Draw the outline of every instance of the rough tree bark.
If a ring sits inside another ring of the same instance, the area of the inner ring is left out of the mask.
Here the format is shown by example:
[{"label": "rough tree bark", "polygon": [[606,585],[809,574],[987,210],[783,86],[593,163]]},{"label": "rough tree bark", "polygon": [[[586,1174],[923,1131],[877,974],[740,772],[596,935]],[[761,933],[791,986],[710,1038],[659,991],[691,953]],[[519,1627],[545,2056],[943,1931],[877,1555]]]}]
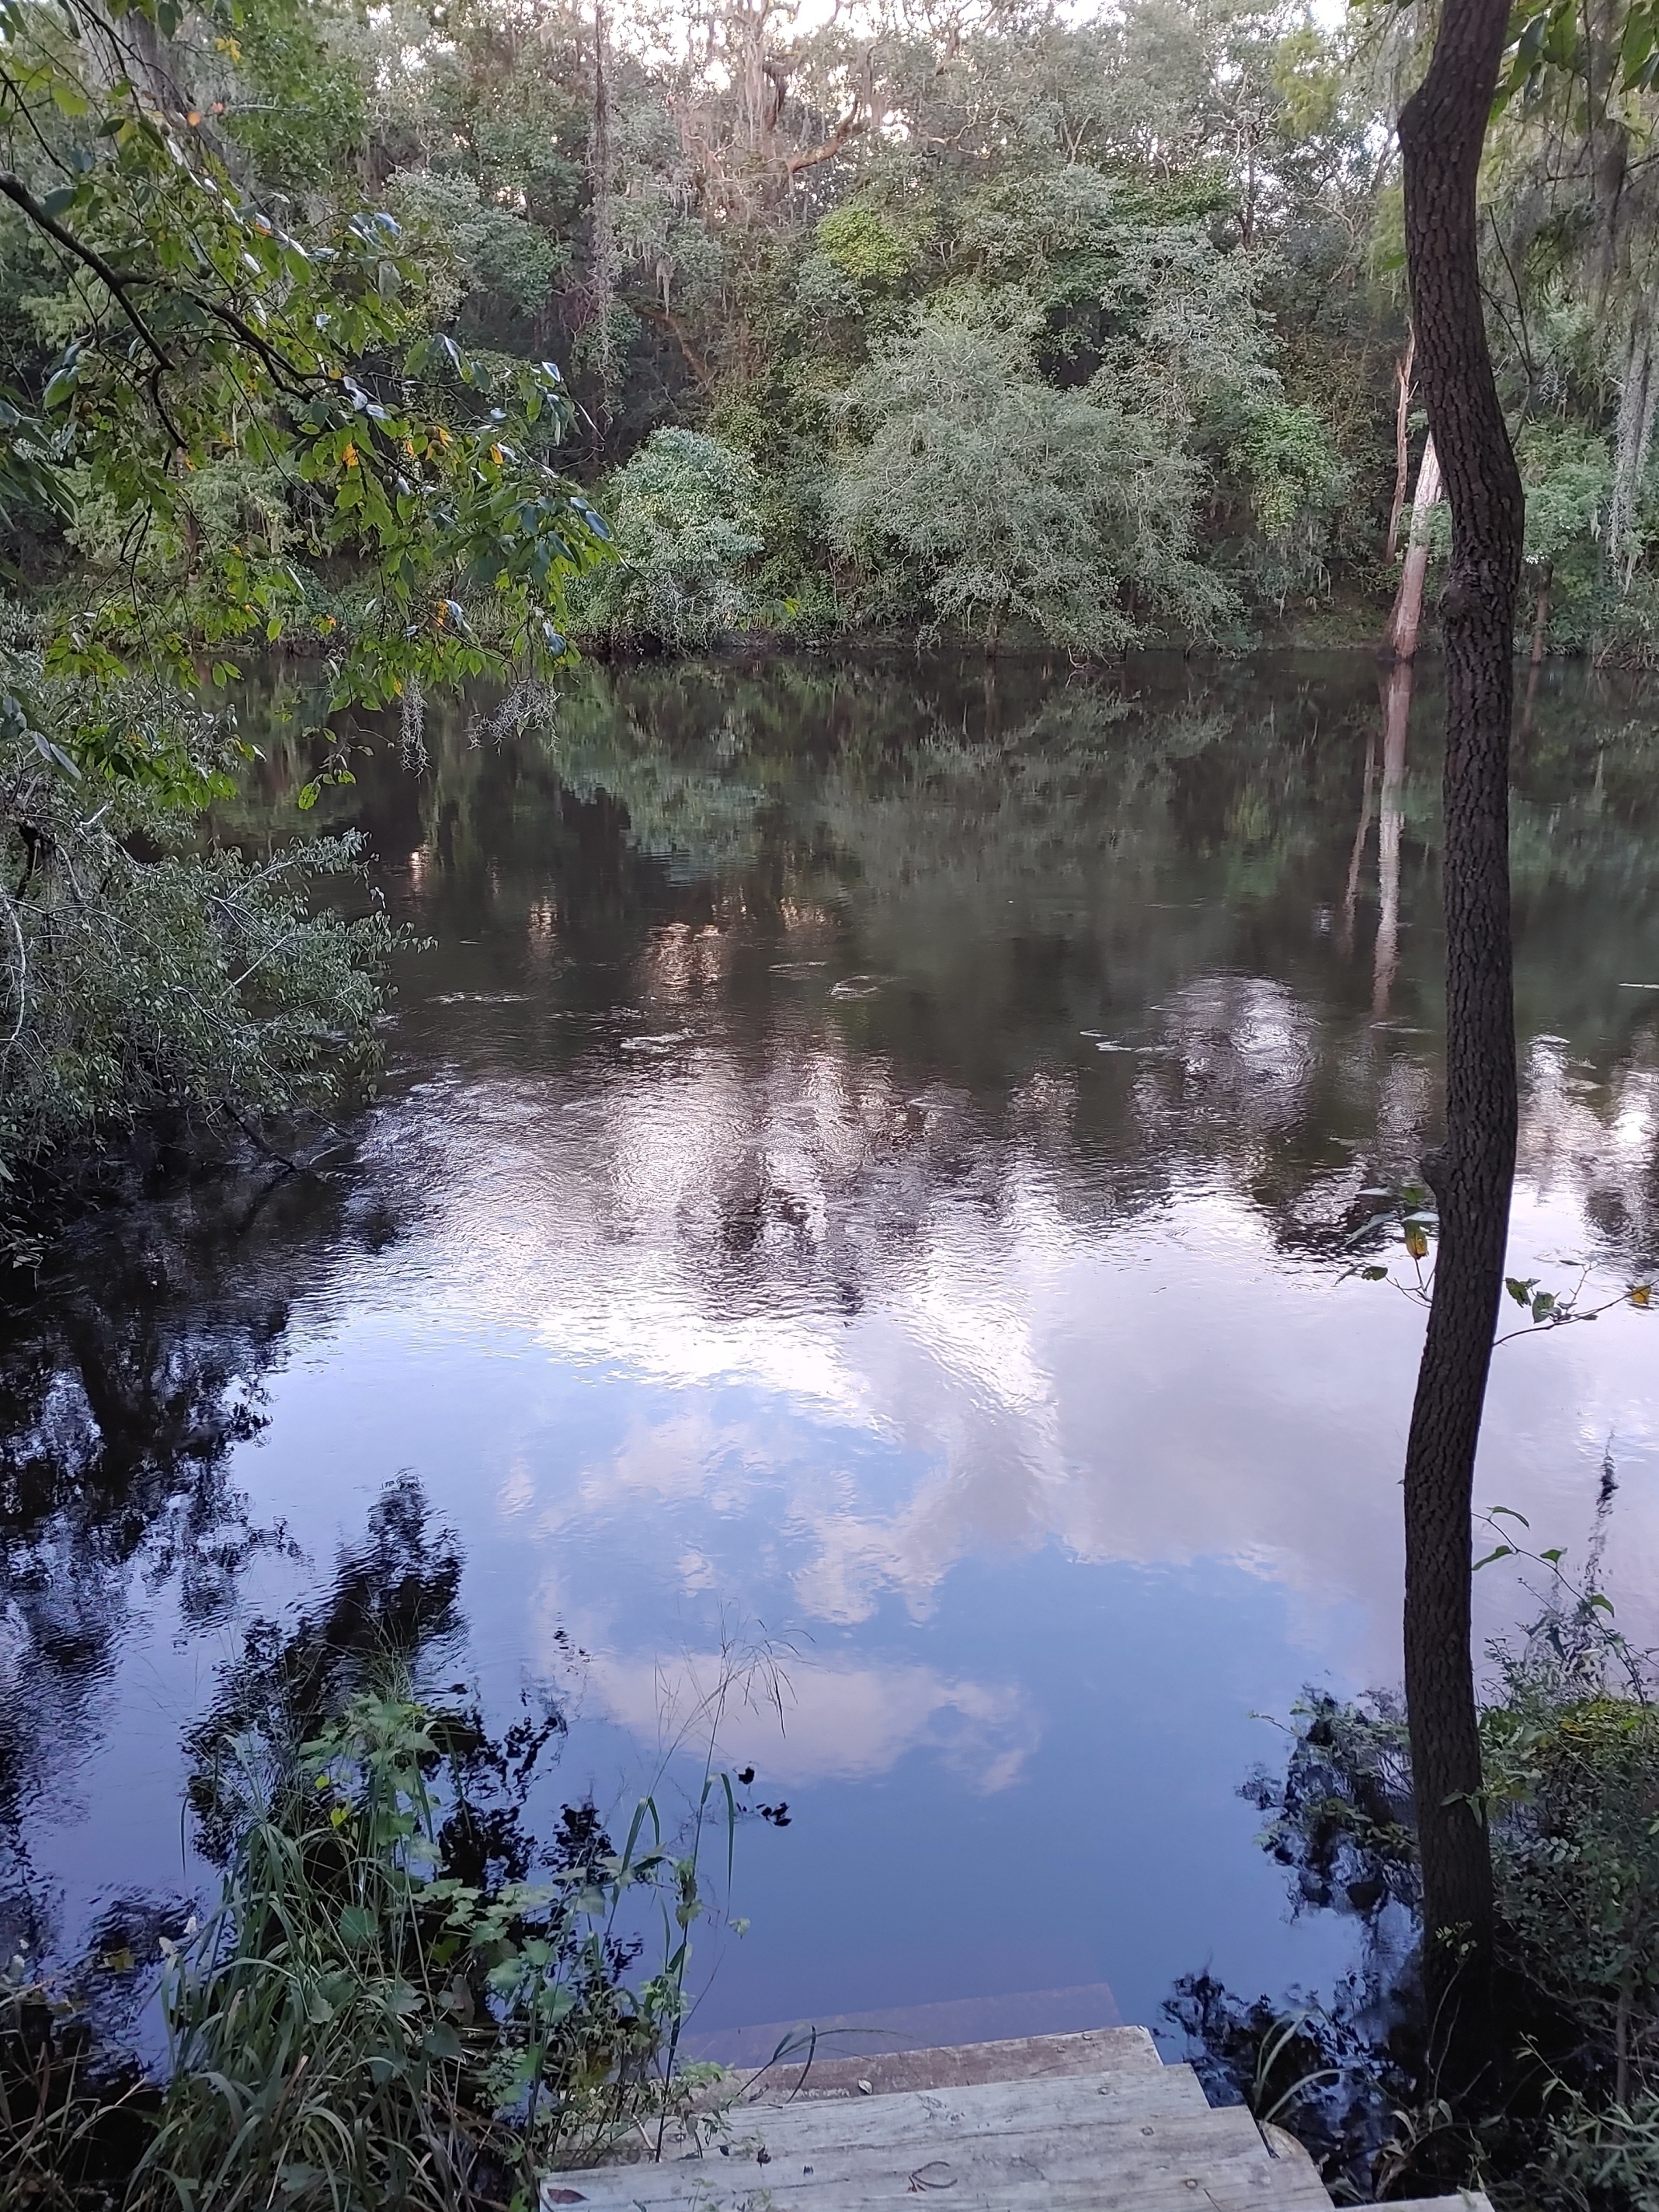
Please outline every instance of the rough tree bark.
[{"label": "rough tree bark", "polygon": [[1509,17],[1509,0],[1445,0],[1428,74],[1400,116],[1407,253],[1420,383],[1450,502],[1453,547],[1441,604],[1447,696],[1443,850],[1447,992],[1445,1142],[1426,1165],[1441,1223],[1432,1300],[1408,1437],[1404,1485],[1406,1537],[1405,1673],[1424,1890],[1425,1967],[1433,2045],[1446,2089],[1462,2088],[1487,2049],[1493,1904],[1490,1844],[1480,1800],[1482,1774],[1470,1647],[1471,1504],[1474,1468],[1502,1279],[1516,1152],[1517,1114],[1508,848],[1508,785],[1514,615],[1522,550],[1523,494],[1496,390],[1484,324],[1477,250],[1477,185],[1482,148]]}]

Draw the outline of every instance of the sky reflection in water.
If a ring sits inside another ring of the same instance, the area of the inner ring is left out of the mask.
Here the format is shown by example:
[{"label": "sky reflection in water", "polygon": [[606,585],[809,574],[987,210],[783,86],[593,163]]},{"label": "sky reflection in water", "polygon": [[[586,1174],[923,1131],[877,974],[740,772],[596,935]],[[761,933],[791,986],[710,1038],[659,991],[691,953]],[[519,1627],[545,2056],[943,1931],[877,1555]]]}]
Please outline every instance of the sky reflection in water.
[{"label": "sky reflection in water", "polygon": [[[1373,676],[1359,659],[1200,673],[1149,663],[1110,685],[1018,671],[695,671],[583,678],[544,737],[495,750],[438,730],[424,781],[380,764],[339,799],[370,828],[392,905],[439,945],[405,963],[389,1091],[351,1174],[236,1237],[203,1229],[161,1298],[179,1340],[264,1379],[258,1434],[228,1443],[214,1476],[323,1564],[398,1468],[413,1469],[467,1549],[468,1666],[503,1707],[529,1677],[564,1683],[580,1716],[558,1780],[610,1803],[634,1790],[675,1675],[708,1674],[722,1623],[760,1624],[793,1646],[784,1727],[757,1711],[732,1732],[792,1821],[743,1837],[738,1900],[754,1929],[724,1958],[704,2025],[1110,1981],[1126,2017],[1151,2019],[1176,1973],[1206,1964],[1250,1989],[1328,1978],[1345,1956],[1339,1930],[1291,1924],[1236,1787],[1304,1680],[1354,1688],[1397,1670],[1399,1473],[1421,1316],[1393,1291],[1342,1279],[1341,1238],[1359,1190],[1414,1166],[1438,1084],[1433,692],[1419,697],[1409,774],[1385,744]],[[1526,1106],[1513,1266],[1562,1285],[1582,1258],[1613,1282],[1654,1257],[1659,1210],[1659,803],[1641,705],[1567,677],[1541,702],[1520,764],[1516,844]],[[17,1573],[6,1619],[14,1796],[37,1870],[60,1881],[68,1920],[112,1882],[179,1881],[178,1736],[246,1614],[307,1587],[303,1565],[257,1545],[193,1607],[150,1523],[123,1553],[110,1496],[35,1510],[28,1557],[64,1563],[56,1601]],[[1628,1628],[1655,1636],[1657,1325],[1627,1312],[1498,1354],[1480,1493],[1528,1514],[1540,1542],[1583,1543],[1609,1436],[1620,1479],[1612,1579]],[[21,1435],[63,1420],[92,1358],[68,1330],[46,1395],[11,1383]],[[22,1707],[47,1698],[74,1755],[72,1787],[31,1785]],[[1526,1600],[1494,1570],[1478,1586],[1484,1629],[1507,1626]],[[97,1632],[49,1634],[70,1570]],[[219,1343],[261,1284],[277,1309]]]}]

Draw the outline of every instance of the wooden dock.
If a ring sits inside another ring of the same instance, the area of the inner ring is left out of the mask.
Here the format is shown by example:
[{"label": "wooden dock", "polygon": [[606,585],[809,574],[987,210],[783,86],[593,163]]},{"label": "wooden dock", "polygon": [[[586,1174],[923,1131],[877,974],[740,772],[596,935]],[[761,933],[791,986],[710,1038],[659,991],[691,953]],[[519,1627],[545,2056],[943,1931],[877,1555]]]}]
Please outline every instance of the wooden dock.
[{"label": "wooden dock", "polygon": [[[871,2212],[922,2196],[937,2197],[944,2212],[1332,2212],[1332,2202],[1309,2154],[1282,2130],[1260,2127],[1243,2107],[1211,2108],[1190,2066],[1164,2064],[1147,2030],[1123,2028],[787,2065],[769,2069],[727,2113],[720,2130],[703,2144],[671,2138],[662,2160],[556,2172],[544,2178],[540,2208],[587,2207],[589,2212]],[[1492,2212],[1483,2196],[1435,2200],[1447,2212]]]}]

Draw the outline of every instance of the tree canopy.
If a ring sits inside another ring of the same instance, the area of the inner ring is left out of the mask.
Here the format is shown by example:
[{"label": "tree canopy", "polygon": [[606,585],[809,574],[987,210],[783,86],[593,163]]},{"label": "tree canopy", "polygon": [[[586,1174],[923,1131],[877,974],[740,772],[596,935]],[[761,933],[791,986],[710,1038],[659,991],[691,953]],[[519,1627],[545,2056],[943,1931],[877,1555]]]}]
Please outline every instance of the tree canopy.
[{"label": "tree canopy", "polygon": [[[743,625],[784,635],[931,627],[1101,652],[1133,635],[1257,635],[1281,623],[1367,635],[1392,586],[1384,540],[1396,482],[1395,372],[1407,337],[1394,99],[1423,64],[1404,20],[1359,12],[1333,26],[1292,0],[1139,0],[1090,15],[1003,0],[965,19],[920,0],[859,0],[823,24],[776,0],[733,0],[703,16],[489,0],[356,11],[331,0],[148,0],[106,13],[88,0],[9,0],[0,35],[6,536],[14,564],[74,609],[55,651],[93,671],[138,652],[224,656],[269,635],[321,645],[338,659],[343,700],[555,656],[571,632],[612,645],[656,635],[651,587],[585,587],[570,615],[562,582],[592,564],[611,478],[661,431],[713,441],[678,477],[692,539],[712,482],[754,471],[698,640]],[[1500,387],[1540,522],[1528,547],[1555,643],[1644,657],[1656,613],[1651,137],[1659,112],[1649,17],[1593,18],[1542,3],[1515,16],[1481,185],[1483,270]],[[956,362],[1005,360],[1002,401],[975,418],[979,481],[1014,501],[1007,528],[949,550],[921,453],[890,479],[902,380],[951,334]],[[1091,459],[1055,499],[1042,422]],[[657,489],[653,562],[680,524]],[[1050,538],[1054,574],[1034,578],[1033,525]],[[866,514],[859,487],[891,483],[889,512]]]}]

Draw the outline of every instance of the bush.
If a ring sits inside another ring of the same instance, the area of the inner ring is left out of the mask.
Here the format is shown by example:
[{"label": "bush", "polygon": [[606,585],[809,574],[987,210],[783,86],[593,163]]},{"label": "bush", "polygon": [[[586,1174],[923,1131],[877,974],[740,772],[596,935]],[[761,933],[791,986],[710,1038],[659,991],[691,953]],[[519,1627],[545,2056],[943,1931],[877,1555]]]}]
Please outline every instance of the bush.
[{"label": "bush", "polygon": [[358,1693],[277,1778],[275,1791],[238,1840],[218,1913],[175,1962],[165,1992],[172,2069],[157,2130],[139,2172],[169,2199],[210,2203],[223,2212],[268,2202],[274,2176],[287,2205],[378,2212],[389,2204],[450,2209],[502,2197],[515,2178],[532,2196],[537,2163],[575,2162],[642,2111],[663,2023],[649,2002],[621,1987],[608,1923],[623,1889],[653,1877],[661,1855],[617,1856],[596,1822],[547,1882],[463,1881],[451,1869],[441,1830],[466,1800],[464,1753],[474,1732],[392,1686]]},{"label": "bush", "polygon": [[849,388],[848,410],[864,434],[842,453],[830,503],[830,532],[841,552],[860,563],[871,612],[931,615],[931,628],[980,633],[990,650],[1019,631],[1088,653],[1120,650],[1152,626],[1184,626],[1210,635],[1231,610],[1224,586],[1198,567],[1191,545],[1196,472],[1156,424],[1131,408],[1049,386],[1036,373],[1030,329],[1004,327],[992,302],[969,297],[934,304],[906,336],[884,347]]},{"label": "bush", "polygon": [[[1507,2039],[1499,2075],[1460,2108],[1448,2106],[1425,2071],[1413,1961],[1401,1972],[1401,1925],[1414,1926],[1419,1899],[1409,1754],[1403,1710],[1387,1695],[1349,1702],[1310,1691],[1293,1714],[1291,1752],[1282,1776],[1258,1772],[1244,1792],[1271,1817],[1261,1842],[1291,1874],[1295,1905],[1357,1915],[1370,1935],[1367,1970],[1329,2004],[1299,2007],[1291,2021],[1265,1998],[1246,2006],[1205,1976],[1188,1977],[1168,2009],[1200,2047],[1212,2075],[1254,2103],[1267,2076],[1291,2084],[1285,2117],[1322,2160],[1327,2179],[1369,2197],[1468,2181],[1487,2187],[1496,2202],[1552,2212],[1649,2212],[1659,2200],[1659,1718],[1652,1662],[1619,1634],[1592,1571],[1579,1587],[1566,1579],[1559,1553],[1525,1554],[1553,1575],[1549,1601],[1519,1647],[1492,1646],[1493,1680],[1480,1715],[1498,1919],[1499,2018]],[[1276,2075],[1263,2054],[1282,2051]]]},{"label": "bush", "polygon": [[616,566],[590,572],[571,591],[572,624],[578,637],[617,644],[651,643],[678,649],[696,649],[744,624],[751,611],[743,573],[764,548],[757,512],[758,482],[751,462],[714,437],[685,429],[659,428],[609,482],[607,505],[619,559]]},{"label": "bush", "polygon": [[[264,2212],[273,2203],[305,2212],[499,2212],[534,2203],[539,2169],[586,2163],[625,2138],[717,2124],[708,2100],[712,2069],[674,2069],[696,1924],[708,1909],[699,1845],[738,1817],[735,1796],[708,1766],[687,1832],[670,1849],[651,1798],[641,1799],[619,1850],[590,1803],[564,1805],[553,1832],[538,1840],[524,1820],[542,1755],[565,1728],[554,1704],[491,1735],[477,1705],[420,1695],[425,1662],[459,1638],[460,1556],[447,1532],[430,1527],[419,1486],[402,1477],[372,1509],[367,1541],[345,1551],[322,1604],[251,1626],[210,1710],[187,1736],[198,1840],[224,1870],[218,1903],[204,1920],[149,1908],[150,1931],[113,1966],[96,1935],[88,1966],[52,1988],[20,1959],[0,1975],[0,2212]],[[168,2063],[155,2081],[94,2032],[94,1985],[118,1972],[131,1982],[129,2021],[158,1960]],[[664,1934],[656,1970],[632,1974],[653,1920]]]},{"label": "bush", "polygon": [[[254,861],[203,840],[203,812],[240,758],[227,732],[205,716],[184,717],[165,691],[133,685],[96,697],[42,684],[32,654],[0,646],[0,1214],[23,1211],[52,1176],[72,1174],[88,1149],[159,1115],[200,1128],[325,1109],[367,1083],[375,1067],[382,969],[395,933],[378,908],[355,919],[312,907],[318,881],[356,872],[361,851],[355,836],[299,843]],[[157,763],[154,777],[98,773],[98,729],[118,726],[124,756]],[[53,733],[68,713],[82,766]]]}]

